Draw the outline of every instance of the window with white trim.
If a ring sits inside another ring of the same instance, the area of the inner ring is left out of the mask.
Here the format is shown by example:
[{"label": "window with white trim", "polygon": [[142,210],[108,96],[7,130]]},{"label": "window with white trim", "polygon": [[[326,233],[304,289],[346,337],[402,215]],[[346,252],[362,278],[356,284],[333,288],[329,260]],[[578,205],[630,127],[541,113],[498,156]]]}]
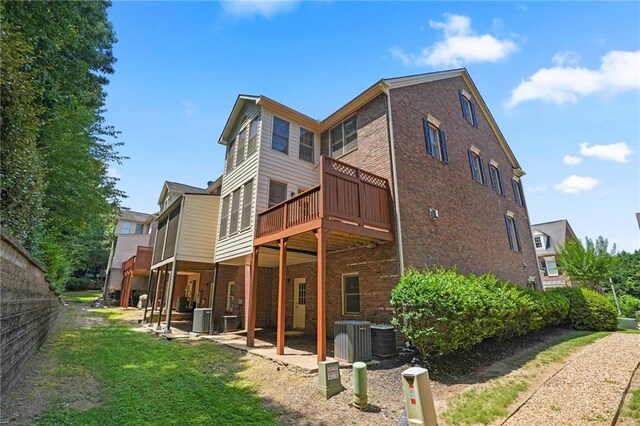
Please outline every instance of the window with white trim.
[{"label": "window with white trim", "polygon": [[252,205],[253,183],[253,179],[244,185],[243,192],[242,212],[241,225],[241,229],[243,230],[251,226],[251,221]]},{"label": "window with white trim", "polygon": [[132,223],[127,221],[123,221],[122,223],[121,221],[121,229],[120,233],[123,234],[130,234],[133,225]]},{"label": "window with white trim", "polygon": [[355,115],[336,126],[330,130],[330,144],[331,156],[335,158],[339,157],[357,148],[357,120]]},{"label": "window with white trim", "polygon": [[239,211],[240,201],[240,194],[241,190],[238,187],[231,195],[231,209],[229,229],[229,235],[236,233],[238,230]]},{"label": "window with white trim", "polygon": [[283,153],[288,154],[289,137],[289,133],[290,123],[278,117],[274,116],[273,119],[272,142],[272,149]]},{"label": "window with white trim", "polygon": [[235,284],[234,282],[230,282],[228,283],[227,294],[226,307],[226,311],[231,312],[233,311],[233,308],[235,296]]},{"label": "window with white trim", "polygon": [[534,238],[535,248],[543,248],[542,237],[540,236],[535,236]]},{"label": "window with white trim", "polygon": [[472,102],[471,95],[465,92],[466,91],[461,91],[459,95],[460,95],[460,100],[463,118],[471,124],[477,128],[477,122],[475,110],[475,104]]},{"label": "window with white trim", "polygon": [[306,161],[314,163],[314,133],[304,128],[300,127],[299,148],[299,158]]},{"label": "window with white trim", "polygon": [[512,251],[520,252],[521,248],[518,229],[516,221],[512,214],[507,213],[505,216],[505,221],[507,232],[509,246]]},{"label": "window with white trim", "polygon": [[548,276],[558,276],[559,274],[557,263],[555,257],[551,256],[552,257],[546,257],[544,258],[546,271]]},{"label": "window with white trim", "polygon": [[446,137],[440,126],[423,118],[423,127],[425,138],[425,144],[427,153],[431,155],[435,158],[445,163],[448,163],[448,155],[446,143]]},{"label": "window with white trim", "polygon": [[229,204],[230,198],[228,195],[222,199],[222,205],[220,215],[220,225],[219,238],[223,238],[227,236],[228,232],[228,227],[229,209],[230,205]]},{"label": "window with white trim", "polygon": [[344,274],[342,277],[343,308],[343,314],[360,314],[360,297],[359,274]]},{"label": "window with white trim", "polygon": [[505,195],[504,186],[502,180],[501,174],[496,164],[490,163],[489,166],[490,177],[491,185],[493,190],[500,195]]},{"label": "window with white trim", "polygon": [[521,182],[518,180],[514,178],[513,180],[512,178],[512,187],[514,195],[514,198],[517,205],[522,206],[524,205],[524,197],[522,189]]},{"label": "window with white trim", "polygon": [[143,234],[144,230],[144,224],[138,223],[135,226],[135,234]]},{"label": "window with white trim", "polygon": [[484,162],[480,156],[479,153],[470,148],[468,151],[468,156],[470,168],[471,176],[473,180],[484,185],[487,185],[486,178],[484,168]]}]

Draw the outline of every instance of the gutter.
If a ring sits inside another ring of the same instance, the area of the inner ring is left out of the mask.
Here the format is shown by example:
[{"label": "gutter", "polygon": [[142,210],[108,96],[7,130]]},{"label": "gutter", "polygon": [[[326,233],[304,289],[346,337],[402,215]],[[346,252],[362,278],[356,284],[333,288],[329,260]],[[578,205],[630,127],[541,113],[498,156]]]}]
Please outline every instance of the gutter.
[{"label": "gutter", "polygon": [[391,107],[390,94],[388,86],[384,81],[379,85],[387,98],[387,115],[391,164],[391,168],[393,184],[394,206],[396,218],[397,246],[398,253],[399,271],[401,277],[404,273],[404,260],[402,240],[402,236],[400,215],[399,198],[397,172],[395,153],[395,147],[392,116]]}]

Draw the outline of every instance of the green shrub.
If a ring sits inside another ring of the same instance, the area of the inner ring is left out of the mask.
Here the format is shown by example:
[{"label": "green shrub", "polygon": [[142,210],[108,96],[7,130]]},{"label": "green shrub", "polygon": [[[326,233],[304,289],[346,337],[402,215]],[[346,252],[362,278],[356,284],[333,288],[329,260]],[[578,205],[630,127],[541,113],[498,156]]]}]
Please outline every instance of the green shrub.
[{"label": "green shrub", "polygon": [[432,271],[409,270],[392,292],[391,303],[396,309],[394,323],[404,335],[408,336],[423,355],[434,354],[443,354],[458,349],[466,349],[489,337],[506,338],[527,333],[544,327],[561,323],[569,309],[569,302],[561,295],[542,293],[499,281],[492,275],[477,276],[473,275],[465,276],[455,271],[439,269]]},{"label": "green shrub", "polygon": [[64,287],[66,291],[70,291],[87,290],[91,286],[93,282],[90,278],[80,277],[82,278],[74,277],[70,277],[66,282]]},{"label": "green shrub", "polygon": [[550,290],[549,294],[558,294],[566,298],[569,302],[569,312],[565,319],[564,324],[572,328],[580,330],[609,331],[617,329],[617,324],[618,312],[614,305],[604,296],[592,290],[586,288],[578,287],[570,288],[567,287]]}]

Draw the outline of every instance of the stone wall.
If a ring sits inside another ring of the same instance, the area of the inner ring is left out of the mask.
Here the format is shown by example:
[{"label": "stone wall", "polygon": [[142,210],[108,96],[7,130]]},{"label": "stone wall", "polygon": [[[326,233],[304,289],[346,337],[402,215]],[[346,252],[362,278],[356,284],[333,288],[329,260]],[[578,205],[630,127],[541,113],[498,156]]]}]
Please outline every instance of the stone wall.
[{"label": "stone wall", "polygon": [[4,400],[19,377],[26,363],[48,337],[59,317],[62,305],[59,299],[49,287],[44,270],[16,240],[0,227],[1,240],[0,251],[0,354],[1,386],[0,399]]}]

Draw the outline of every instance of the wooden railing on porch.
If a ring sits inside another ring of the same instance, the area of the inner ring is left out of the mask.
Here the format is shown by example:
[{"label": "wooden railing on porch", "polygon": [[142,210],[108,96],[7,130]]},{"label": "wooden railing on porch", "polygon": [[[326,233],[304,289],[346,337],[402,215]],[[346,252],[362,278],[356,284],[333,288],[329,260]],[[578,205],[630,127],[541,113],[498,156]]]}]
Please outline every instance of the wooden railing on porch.
[{"label": "wooden railing on porch", "polygon": [[319,218],[341,221],[355,226],[368,228],[386,232],[392,232],[391,196],[388,180],[360,169],[322,155],[320,165],[320,185],[301,193],[265,211],[258,215],[257,238],[274,234],[289,228],[307,223]]},{"label": "wooden railing on porch", "polygon": [[150,269],[153,252],[153,247],[141,246],[137,246],[136,254],[124,262],[123,268],[124,274],[130,273],[131,274],[144,273],[148,273]]}]

